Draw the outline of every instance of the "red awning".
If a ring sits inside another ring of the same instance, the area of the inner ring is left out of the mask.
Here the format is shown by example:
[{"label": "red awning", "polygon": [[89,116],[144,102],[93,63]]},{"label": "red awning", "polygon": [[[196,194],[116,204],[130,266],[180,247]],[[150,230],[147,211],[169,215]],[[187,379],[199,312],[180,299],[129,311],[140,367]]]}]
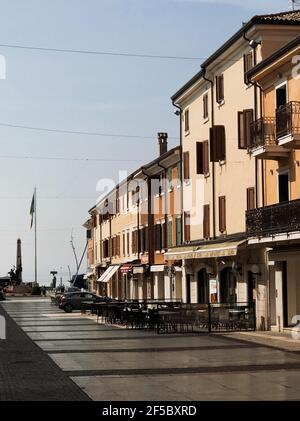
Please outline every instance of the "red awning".
[{"label": "red awning", "polygon": [[121,266],[120,270],[123,274],[127,274],[128,272],[132,270],[133,266],[132,264],[123,264],[125,265]]}]

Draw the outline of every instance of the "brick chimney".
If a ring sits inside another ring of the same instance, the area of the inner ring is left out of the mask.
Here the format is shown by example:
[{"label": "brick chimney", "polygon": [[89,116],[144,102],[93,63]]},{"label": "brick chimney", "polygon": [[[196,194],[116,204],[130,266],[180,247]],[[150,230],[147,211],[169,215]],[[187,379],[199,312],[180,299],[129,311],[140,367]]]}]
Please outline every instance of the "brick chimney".
[{"label": "brick chimney", "polygon": [[158,151],[159,157],[168,151],[168,134],[166,133],[158,133]]}]

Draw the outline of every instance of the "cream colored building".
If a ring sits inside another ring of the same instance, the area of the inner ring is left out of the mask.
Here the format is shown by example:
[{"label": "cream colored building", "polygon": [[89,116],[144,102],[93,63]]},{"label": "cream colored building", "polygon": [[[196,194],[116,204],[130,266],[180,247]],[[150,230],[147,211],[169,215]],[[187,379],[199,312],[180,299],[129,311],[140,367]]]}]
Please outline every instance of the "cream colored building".
[{"label": "cream colored building", "polygon": [[251,122],[257,119],[260,114],[260,88],[246,81],[246,72],[252,67],[297,36],[299,32],[300,12],[288,12],[280,14],[256,16],[247,23],[203,63],[200,71],[172,97],[172,103],[180,109],[183,171],[183,197],[184,211],[191,210],[190,236],[188,240],[184,238],[184,244],[167,252],[165,258],[171,260],[183,259],[182,287],[183,299],[188,302],[246,302],[255,300],[258,328],[268,328],[267,288],[266,257],[265,250],[249,246],[246,238],[245,213],[248,209],[262,205],[263,187],[263,164],[248,152]]},{"label": "cream colored building", "polygon": [[259,85],[262,91],[262,116],[253,123],[252,128],[253,133],[249,150],[253,157],[262,163],[263,169],[264,188],[262,199],[262,206],[247,213],[247,229],[249,245],[266,251],[267,259],[267,274],[268,290],[267,298],[269,323],[272,329],[281,330],[289,328],[297,323],[297,317],[300,313],[300,284],[299,280],[300,266],[300,94],[300,37],[298,36],[259,64],[249,72],[250,79]]}]

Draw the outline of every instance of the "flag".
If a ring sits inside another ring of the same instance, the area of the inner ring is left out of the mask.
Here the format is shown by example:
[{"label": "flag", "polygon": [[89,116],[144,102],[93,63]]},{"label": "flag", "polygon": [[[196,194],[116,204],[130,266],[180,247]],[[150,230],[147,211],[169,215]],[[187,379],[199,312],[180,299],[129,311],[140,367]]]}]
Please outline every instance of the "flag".
[{"label": "flag", "polygon": [[30,229],[32,228],[33,224],[33,219],[35,211],[35,192],[33,195],[31,204],[30,208],[31,222]]}]

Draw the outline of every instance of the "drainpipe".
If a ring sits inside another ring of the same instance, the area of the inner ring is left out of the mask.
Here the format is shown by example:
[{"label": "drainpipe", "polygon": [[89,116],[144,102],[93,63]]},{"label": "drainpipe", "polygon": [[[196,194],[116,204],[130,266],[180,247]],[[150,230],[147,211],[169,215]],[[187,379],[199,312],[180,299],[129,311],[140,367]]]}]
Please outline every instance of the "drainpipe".
[{"label": "drainpipe", "polygon": [[[262,117],[262,106],[261,108],[262,96],[261,89],[256,82],[249,81],[249,82],[253,87],[254,85],[254,117],[256,121],[258,118],[258,107],[257,94],[257,90],[260,89],[260,117]],[[246,35],[246,32],[244,32],[243,37],[248,43],[252,49],[253,51],[253,65],[256,66],[257,62],[257,46],[262,43],[261,42],[257,42],[254,40],[249,39]],[[255,191],[256,207],[258,207],[258,162],[256,158],[255,160]],[[264,183],[264,166],[262,161],[261,168],[262,183]],[[264,184],[262,184],[262,205],[264,205]]]},{"label": "drainpipe", "polygon": [[164,216],[165,222],[164,233],[164,237],[166,243],[167,241],[167,214],[166,210],[167,206],[166,207],[167,202],[167,198],[166,173],[167,170],[166,167],[165,167],[158,162],[157,165],[161,168],[163,169],[164,177],[164,190],[165,195],[164,202],[164,209],[165,211]]},{"label": "drainpipe", "polygon": [[172,102],[173,106],[179,110],[180,124],[180,158],[181,166],[180,164],[181,171],[179,177],[180,175],[181,195],[181,232],[183,236],[184,225],[183,227],[183,207],[184,203],[183,194],[183,176],[182,172],[183,162],[182,137],[182,119],[183,109],[173,101]]},{"label": "drainpipe", "polygon": [[[213,209],[213,237],[215,240],[216,236],[216,213],[215,186],[215,162],[212,162],[212,197],[213,201],[212,205]],[[211,84],[211,118],[212,124],[210,125],[214,126],[214,81],[206,77],[206,68],[202,66],[203,75],[203,79]]]}]

